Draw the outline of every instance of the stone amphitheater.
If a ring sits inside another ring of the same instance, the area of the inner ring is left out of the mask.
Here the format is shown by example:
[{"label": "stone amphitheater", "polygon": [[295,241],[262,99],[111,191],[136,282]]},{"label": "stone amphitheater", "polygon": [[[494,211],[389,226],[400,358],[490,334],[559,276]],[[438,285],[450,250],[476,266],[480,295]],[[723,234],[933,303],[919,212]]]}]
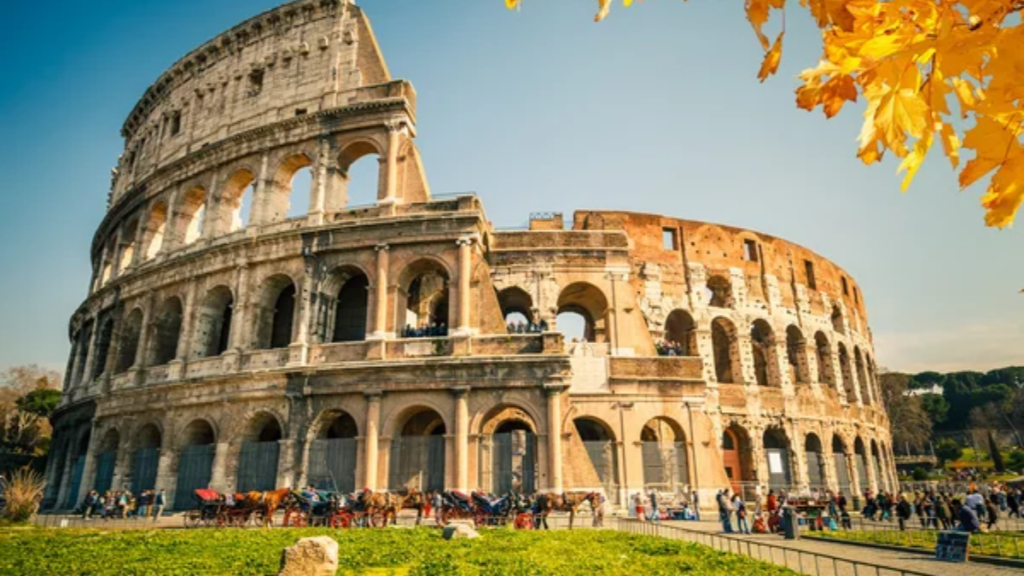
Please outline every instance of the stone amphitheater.
[{"label": "stone amphitheater", "polygon": [[[247,20],[184,56],[148,88],[122,127],[125,149],[112,173],[108,209],[91,245],[93,273],[88,296],[69,321],[72,349],[47,472],[46,508],[73,509],[90,489],[165,490],[172,508],[189,507],[194,488],[240,491],[312,484],[325,489],[547,491],[603,489],[617,505],[639,491],[699,496],[704,507],[725,486],[750,495],[756,487],[792,490],[882,491],[896,486],[889,423],[882,407],[863,293],[846,271],[802,246],[750,230],[648,214],[601,211],[531,215],[524,230],[498,231],[476,195],[432,196],[416,144],[416,92],[410,82],[391,78],[367,17],[351,0],[298,0]],[[355,207],[349,199],[354,165],[375,162],[376,195],[371,205]]]}]

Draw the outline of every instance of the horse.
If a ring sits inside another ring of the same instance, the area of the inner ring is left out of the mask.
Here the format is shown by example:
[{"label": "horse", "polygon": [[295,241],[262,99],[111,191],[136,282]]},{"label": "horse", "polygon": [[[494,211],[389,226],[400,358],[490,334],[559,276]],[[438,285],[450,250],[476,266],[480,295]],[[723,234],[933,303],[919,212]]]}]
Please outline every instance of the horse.
[{"label": "horse", "polygon": [[369,518],[368,526],[376,526],[376,518],[381,518],[383,526],[388,524],[389,519],[394,520],[404,501],[404,497],[396,493],[386,492],[373,492],[367,489],[360,493],[357,500],[359,507],[363,509]]},{"label": "horse", "polygon": [[536,498],[538,512],[537,515],[537,528],[542,521],[546,530],[548,528],[546,518],[552,511],[569,512],[569,529],[572,529],[575,515],[579,506],[584,502],[589,502],[593,508],[596,492],[583,492],[579,491],[559,494],[550,493],[540,494]]},{"label": "horse", "polygon": [[257,491],[252,491],[245,494],[240,494],[236,495],[236,500],[243,503],[246,508],[258,511],[262,514],[262,523],[264,527],[271,527],[273,523],[273,516],[279,507],[288,501],[292,496],[292,491],[287,488],[270,491],[261,492]]}]

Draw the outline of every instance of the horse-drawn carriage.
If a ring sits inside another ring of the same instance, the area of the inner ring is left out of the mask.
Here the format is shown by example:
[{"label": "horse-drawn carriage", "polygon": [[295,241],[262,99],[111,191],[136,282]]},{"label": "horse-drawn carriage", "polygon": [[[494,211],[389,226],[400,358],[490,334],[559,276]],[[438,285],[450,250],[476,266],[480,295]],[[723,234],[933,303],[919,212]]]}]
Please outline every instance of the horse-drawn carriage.
[{"label": "horse-drawn carriage", "polygon": [[184,513],[183,517],[185,528],[204,527],[241,527],[250,523],[258,512],[258,507],[253,505],[251,501],[244,498],[238,498],[238,495],[223,495],[211,489],[196,489],[193,494],[197,507]]}]

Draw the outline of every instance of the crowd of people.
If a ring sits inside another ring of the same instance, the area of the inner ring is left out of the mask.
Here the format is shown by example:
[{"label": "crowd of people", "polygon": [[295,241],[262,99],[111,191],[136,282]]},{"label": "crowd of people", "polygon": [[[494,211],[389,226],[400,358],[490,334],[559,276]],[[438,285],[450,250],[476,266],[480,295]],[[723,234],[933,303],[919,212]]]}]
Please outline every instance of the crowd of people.
[{"label": "crowd of people", "polygon": [[954,491],[940,487],[901,493],[897,496],[885,493],[874,495],[867,493],[865,506],[862,515],[867,519],[878,521],[895,519],[902,531],[916,518],[920,527],[946,530],[955,529],[972,532],[994,529],[1002,513],[1012,517],[1021,518],[1021,508],[1024,501],[1024,492],[1018,488],[1012,488],[996,483],[981,487],[973,483],[968,486],[966,495],[961,499]]},{"label": "crowd of people", "polygon": [[137,518],[141,519],[148,518],[155,520],[163,514],[166,504],[165,490],[144,490],[137,496],[128,491],[106,491],[101,494],[92,489],[86,496],[82,505],[82,519],[89,520],[99,517],[103,520]]},{"label": "crowd of people", "polygon": [[512,321],[508,322],[507,327],[508,334],[538,334],[548,331],[548,325],[546,321],[542,319],[538,324],[531,320],[532,321],[526,322],[520,321],[516,322]]},{"label": "crowd of people", "polygon": [[415,338],[446,337],[448,334],[448,329],[445,323],[434,322],[430,324],[423,324],[418,327],[414,327],[411,325],[406,325],[401,332],[401,338]]},{"label": "crowd of people", "polygon": [[684,348],[680,343],[666,340],[657,340],[655,343],[656,351],[659,356],[684,356]]}]

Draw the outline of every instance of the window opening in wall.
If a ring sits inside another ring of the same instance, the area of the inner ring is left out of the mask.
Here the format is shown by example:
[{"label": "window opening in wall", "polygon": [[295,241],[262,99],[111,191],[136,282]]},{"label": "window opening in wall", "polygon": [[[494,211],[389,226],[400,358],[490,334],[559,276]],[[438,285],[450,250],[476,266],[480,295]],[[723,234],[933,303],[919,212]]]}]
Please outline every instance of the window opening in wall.
[{"label": "window opening in wall", "polygon": [[205,219],[206,207],[205,205],[200,205],[195,211],[186,228],[184,240],[185,244],[191,244],[201,237]]},{"label": "window opening in wall", "polygon": [[170,120],[170,136],[175,136],[179,134],[181,130],[182,124],[182,114],[179,110],[172,113]]},{"label": "window opening in wall", "polygon": [[813,263],[809,260],[805,260],[804,262],[807,287],[810,289],[815,290],[817,289]]},{"label": "window opening in wall", "polygon": [[667,251],[673,251],[677,249],[676,229],[672,228],[663,228],[662,238],[663,244],[663,249]]},{"label": "window opening in wall", "polygon": [[232,220],[231,231],[235,231],[243,229],[247,227],[251,221],[253,199],[255,195],[255,181],[244,190],[237,209],[233,211]]},{"label": "window opening in wall", "polygon": [[312,168],[306,168],[298,171],[294,176],[291,185],[291,192],[289,198],[289,209],[287,214],[287,218],[306,217],[309,211],[309,198],[311,197],[312,183]]},{"label": "window opening in wall", "polygon": [[842,288],[844,296],[849,296],[848,283],[846,278],[845,276],[840,278],[842,279],[841,280]]},{"label": "window opening in wall", "polygon": [[249,78],[249,84],[247,94],[248,97],[254,97],[259,95],[263,89],[265,71],[261,69],[250,71]]},{"label": "window opening in wall", "polygon": [[379,156],[375,154],[370,154],[359,159],[349,166],[345,173],[346,179],[346,199],[345,206],[348,208],[373,205],[377,203],[380,180],[380,167]]},{"label": "window opening in wall", "polygon": [[756,241],[748,239],[744,239],[744,260],[752,262],[758,262],[758,256],[757,245]]},{"label": "window opening in wall", "polygon": [[295,116],[302,116],[307,114],[307,109],[303,108],[300,108],[295,110]]},{"label": "window opening in wall", "polygon": [[562,333],[566,343],[583,342],[588,341],[588,321],[583,315],[577,312],[563,312],[558,315],[556,320],[557,330]]}]

